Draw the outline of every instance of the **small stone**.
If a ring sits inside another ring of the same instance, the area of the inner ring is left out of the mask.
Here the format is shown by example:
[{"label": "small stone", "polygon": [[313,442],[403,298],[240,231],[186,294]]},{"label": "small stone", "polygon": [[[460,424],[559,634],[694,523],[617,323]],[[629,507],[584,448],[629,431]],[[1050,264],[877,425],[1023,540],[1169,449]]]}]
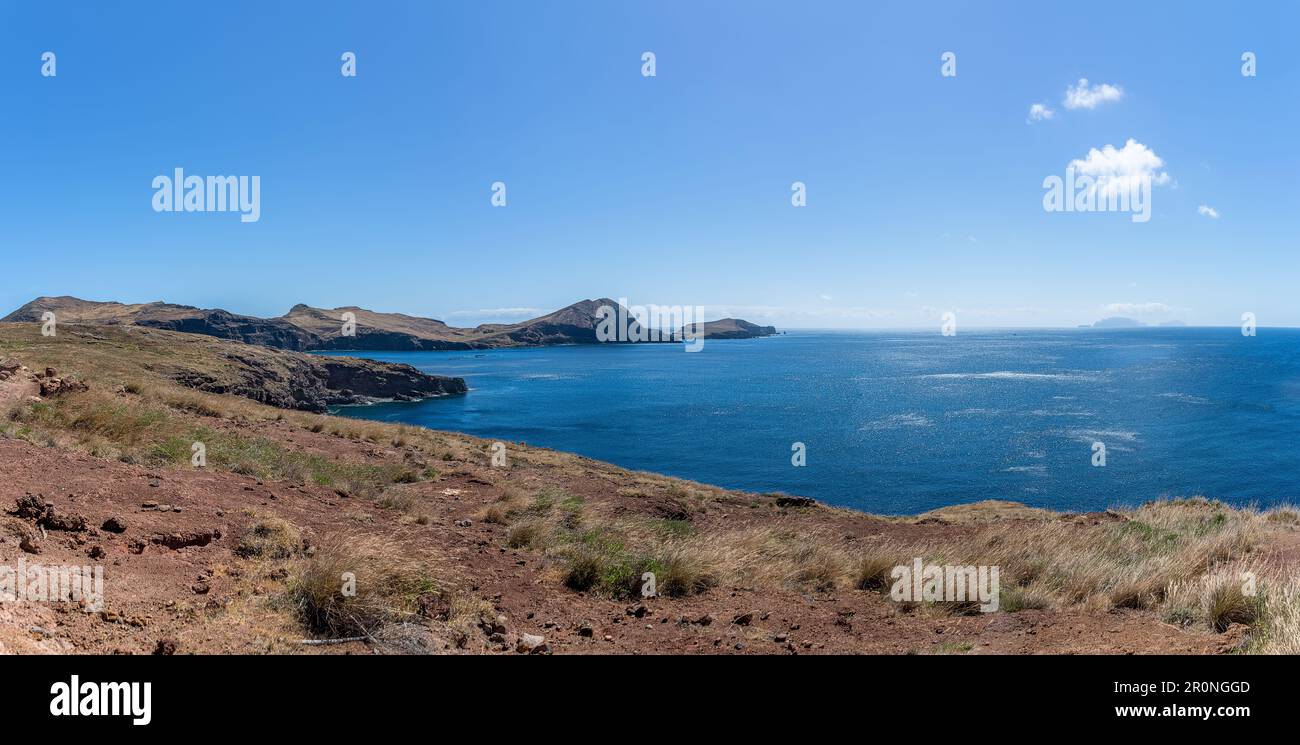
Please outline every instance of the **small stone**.
[{"label": "small stone", "polygon": [[754,612],[747,612],[734,617],[732,623],[736,625],[744,626],[748,626],[752,623],[754,616]]},{"label": "small stone", "polygon": [[521,635],[515,651],[522,653],[534,654],[545,653],[548,649],[544,637],[537,635],[525,633]]},{"label": "small stone", "polygon": [[115,533],[123,533],[126,529],[126,524],[122,519],[116,516],[111,516],[101,525],[104,530]]}]

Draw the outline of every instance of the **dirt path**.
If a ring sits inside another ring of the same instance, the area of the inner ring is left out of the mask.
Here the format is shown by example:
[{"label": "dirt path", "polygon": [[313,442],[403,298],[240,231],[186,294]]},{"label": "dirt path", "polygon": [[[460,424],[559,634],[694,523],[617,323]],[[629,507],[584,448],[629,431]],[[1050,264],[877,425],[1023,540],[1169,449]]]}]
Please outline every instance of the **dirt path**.
[{"label": "dirt path", "polygon": [[29,370],[25,367],[15,367],[15,363],[0,360],[0,377],[5,378],[0,381],[0,407],[5,407],[12,403],[21,401],[39,394],[39,384]]}]

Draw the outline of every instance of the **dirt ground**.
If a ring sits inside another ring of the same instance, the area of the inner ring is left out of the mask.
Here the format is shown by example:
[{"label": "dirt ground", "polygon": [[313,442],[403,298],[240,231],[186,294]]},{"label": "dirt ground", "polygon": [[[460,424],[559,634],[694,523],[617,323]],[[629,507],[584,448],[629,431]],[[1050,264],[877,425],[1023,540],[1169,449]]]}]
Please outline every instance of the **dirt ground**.
[{"label": "dirt ground", "polygon": [[[26,494],[42,494],[62,512],[84,515],[90,528],[83,532],[48,531],[33,542],[40,553],[30,554],[18,547],[23,534],[39,533],[13,515],[0,521],[0,562],[14,565],[21,555],[28,563],[105,565],[105,610],[94,614],[69,604],[0,603],[0,650],[13,653],[151,653],[160,650],[188,653],[370,653],[365,641],[314,648],[296,643],[304,634],[274,608],[275,577],[266,578],[232,552],[230,538],[250,521],[248,511],[282,516],[314,534],[363,529],[388,534],[414,553],[433,555],[497,608],[510,634],[542,635],[553,653],[784,653],[964,653],[968,654],[1087,653],[1226,653],[1240,641],[1240,633],[1212,634],[1165,625],[1146,612],[1117,610],[1099,614],[1039,610],[935,618],[902,612],[887,596],[855,590],[818,595],[721,587],[688,599],[650,598],[641,603],[617,602],[564,589],[531,554],[504,547],[502,526],[473,519],[500,496],[485,470],[403,487],[421,491],[434,509],[428,525],[394,525],[389,511],[343,498],[327,487],[257,482],[255,478],[198,469],[157,471],[14,441],[0,441],[0,504],[9,507]],[[380,458],[393,453],[285,425],[263,424],[304,448],[339,456],[358,448]],[[848,542],[874,531],[971,530],[967,525],[845,520],[858,531],[844,534]],[[173,549],[153,541],[156,536],[218,532],[222,536],[207,544]],[[610,494],[608,481],[595,472],[567,486],[576,493]],[[819,529],[840,528],[835,512],[824,515],[790,515],[790,523],[816,522]],[[732,522],[761,519],[740,509],[711,511],[707,519]],[[119,535],[99,527],[112,516],[126,524]],[[495,652],[484,637],[466,651]]]}]

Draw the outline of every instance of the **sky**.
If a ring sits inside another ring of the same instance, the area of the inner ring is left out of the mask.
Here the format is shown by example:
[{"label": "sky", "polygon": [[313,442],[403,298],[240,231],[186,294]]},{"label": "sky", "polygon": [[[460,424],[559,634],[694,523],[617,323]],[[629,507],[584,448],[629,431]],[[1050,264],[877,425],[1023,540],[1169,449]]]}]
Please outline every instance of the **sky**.
[{"label": "sky", "polygon": [[[21,2],[0,2],[0,314],[43,294],[138,303],[159,300],[263,316],[284,314],[293,305],[354,306],[440,318],[455,325],[522,320],[586,298],[627,298],[628,303],[703,306],[706,317],[735,316],[787,328],[925,328],[951,310],[966,327],[1072,326],[1114,315],[1198,325],[1236,325],[1250,311],[1262,326],[1300,326],[1297,229],[1300,225],[1300,56],[1293,52],[1300,12],[1297,3],[968,2],[522,2]],[[236,212],[156,211],[156,176],[258,176],[260,219],[245,223]],[[1044,179],[1065,177],[1070,165],[1111,188],[1150,178],[1149,221],[1134,221],[1135,213],[1047,211]],[[355,54],[355,76],[343,75],[344,52]],[[1255,75],[1242,75],[1246,51],[1255,54]],[[504,184],[505,206],[493,206],[495,182]],[[794,183],[804,184],[805,205],[794,205]],[[645,75],[644,53],[654,53],[654,76]]]}]

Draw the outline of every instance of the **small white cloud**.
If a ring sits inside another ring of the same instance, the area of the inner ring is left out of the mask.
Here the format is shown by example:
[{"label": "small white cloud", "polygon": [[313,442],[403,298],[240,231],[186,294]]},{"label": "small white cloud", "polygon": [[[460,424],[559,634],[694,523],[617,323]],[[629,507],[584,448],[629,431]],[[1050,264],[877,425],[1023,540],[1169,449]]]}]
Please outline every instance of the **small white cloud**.
[{"label": "small white cloud", "polygon": [[526,320],[537,317],[545,312],[541,309],[525,307],[506,307],[504,308],[496,308],[472,310],[459,310],[451,312],[447,315],[452,318],[469,318],[479,320],[485,320],[497,322],[508,322]]},{"label": "small white cloud", "polygon": [[1102,83],[1103,84],[1090,85],[1087,79],[1081,78],[1076,85],[1068,86],[1063,104],[1068,109],[1093,109],[1103,103],[1118,101],[1123,97],[1123,91],[1120,86]]},{"label": "small white cloud", "polygon": [[1053,119],[1055,115],[1054,111],[1044,104],[1040,103],[1035,103],[1030,106],[1027,122],[1031,123],[1039,121],[1045,121]]},{"label": "small white cloud", "polygon": [[1168,305],[1164,303],[1156,302],[1133,303],[1128,302],[1106,304],[1101,309],[1104,314],[1111,316],[1117,315],[1129,317],[1158,318],[1177,315],[1187,312],[1187,309]]},{"label": "small white cloud", "polygon": [[833,299],[831,295],[827,294],[820,294],[819,297],[821,300],[829,302]]},{"label": "small white cloud", "polygon": [[1200,215],[1208,217],[1212,219],[1218,219],[1220,216],[1217,210],[1207,205],[1200,205],[1197,210]]},{"label": "small white cloud", "polygon": [[1109,144],[1100,149],[1092,148],[1084,159],[1073,159],[1068,165],[1077,173],[1091,177],[1097,190],[1107,194],[1130,192],[1139,188],[1142,182],[1149,178],[1152,185],[1164,185],[1170,182],[1170,176],[1162,170],[1165,162],[1146,146],[1130,138],[1122,149]]}]

